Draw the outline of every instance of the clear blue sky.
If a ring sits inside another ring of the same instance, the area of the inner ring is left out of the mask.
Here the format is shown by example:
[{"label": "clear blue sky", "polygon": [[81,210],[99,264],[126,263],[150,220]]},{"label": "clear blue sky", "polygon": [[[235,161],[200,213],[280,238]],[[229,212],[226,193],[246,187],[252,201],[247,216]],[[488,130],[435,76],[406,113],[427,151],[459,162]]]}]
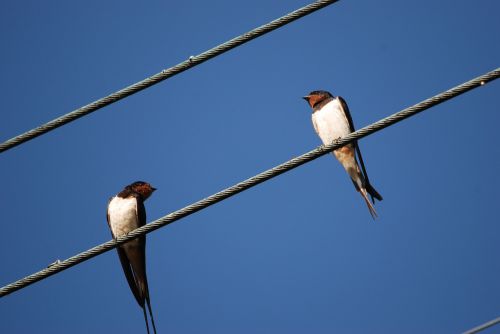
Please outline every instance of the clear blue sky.
[{"label": "clear blue sky", "polygon": [[[331,156],[323,157],[257,187],[148,235],[147,254],[150,291],[159,333],[457,333],[500,315],[500,222],[498,217],[500,154],[498,137],[500,82],[494,82],[360,141],[370,178],[385,200],[376,205],[380,218],[375,224],[340,164]],[[107,200],[132,181],[146,180],[159,189],[146,203],[148,222],[320,145],[313,129],[307,104],[300,98],[311,90],[324,89],[346,98],[358,128],[500,66],[500,2],[493,0],[465,1],[348,1],[344,0],[129,98],[0,155],[2,229],[0,282],[1,286],[110,239],[105,216]],[[7,139],[162,70],[304,5],[309,1],[157,1],[8,1],[0,3],[1,142]],[[142,314],[126,284],[115,250],[0,299],[0,333],[145,333]]]}]

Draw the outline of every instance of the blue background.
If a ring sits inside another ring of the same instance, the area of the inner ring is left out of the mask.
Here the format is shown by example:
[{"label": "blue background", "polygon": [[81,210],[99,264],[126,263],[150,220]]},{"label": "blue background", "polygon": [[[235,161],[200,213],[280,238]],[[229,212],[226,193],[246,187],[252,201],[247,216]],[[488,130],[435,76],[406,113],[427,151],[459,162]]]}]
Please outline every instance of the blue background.
[{"label": "blue background", "polygon": [[[360,141],[370,178],[385,200],[376,205],[380,219],[373,222],[363,201],[338,162],[330,154],[149,235],[147,251],[150,292],[159,333],[458,333],[500,315],[500,223],[498,218],[500,154],[498,135],[500,82],[493,82]],[[364,1],[341,1],[182,74],[0,155],[2,231],[0,285],[6,284],[110,239],[105,217],[107,199],[135,180],[146,180],[159,189],[146,203],[149,222],[320,145],[312,127],[309,107],[300,97],[315,89],[324,89],[346,98],[358,128],[500,66],[499,1]],[[151,75],[302,6],[309,1],[229,1],[144,1],[2,1],[0,5],[1,141],[7,139]],[[145,333],[142,313],[128,287],[114,250],[71,269],[0,299],[0,333]]]}]

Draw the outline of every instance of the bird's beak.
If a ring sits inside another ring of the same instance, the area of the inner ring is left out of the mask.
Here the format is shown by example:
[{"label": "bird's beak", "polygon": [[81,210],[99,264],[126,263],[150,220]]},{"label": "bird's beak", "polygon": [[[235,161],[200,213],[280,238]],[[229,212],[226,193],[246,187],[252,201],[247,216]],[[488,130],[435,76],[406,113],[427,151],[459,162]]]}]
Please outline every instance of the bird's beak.
[{"label": "bird's beak", "polygon": [[153,192],[157,190],[158,189],[153,187],[151,188],[152,192]]},{"label": "bird's beak", "polygon": [[309,101],[310,96],[308,94],[307,96],[304,96],[301,98],[307,101]]}]

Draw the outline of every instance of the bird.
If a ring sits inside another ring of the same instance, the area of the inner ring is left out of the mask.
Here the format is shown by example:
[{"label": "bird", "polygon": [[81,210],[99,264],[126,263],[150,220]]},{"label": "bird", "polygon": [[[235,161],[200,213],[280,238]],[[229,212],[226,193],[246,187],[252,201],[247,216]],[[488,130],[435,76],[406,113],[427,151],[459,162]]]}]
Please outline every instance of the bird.
[{"label": "bird", "polygon": [[[303,97],[308,103],[312,109],[312,121],[314,129],[322,141],[324,145],[330,144],[335,140],[345,136],[355,131],[354,125],[346,101],[340,96],[334,96],[327,91],[321,90],[316,90]],[[332,152],[337,159],[342,165],[350,177],[356,189],[363,198],[373,219],[377,218],[377,213],[373,205],[376,199],[381,201],[383,198],[370,183],[358,143],[354,141]],[[371,198],[371,203],[369,199],[368,194]]]},{"label": "bird", "polygon": [[[124,235],[146,224],[146,214],[144,203],[156,189],[148,183],[141,181],[137,181],[127,186],[120,192],[109,199],[107,210],[107,221],[112,235],[115,239]],[[143,310],[147,333],[150,334],[146,311],[146,302],[148,308],[154,333],[156,334],[156,328],[153,316],[150,299],[146,271],[145,250],[146,242],[146,236],[142,235],[132,240],[120,245],[116,248],[126,278],[130,288],[138,304]]]}]

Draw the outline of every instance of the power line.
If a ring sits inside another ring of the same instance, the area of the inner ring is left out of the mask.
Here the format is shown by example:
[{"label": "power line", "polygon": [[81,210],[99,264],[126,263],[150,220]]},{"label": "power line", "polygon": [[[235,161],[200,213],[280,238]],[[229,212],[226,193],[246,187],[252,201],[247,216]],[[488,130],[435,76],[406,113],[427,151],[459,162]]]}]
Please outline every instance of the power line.
[{"label": "power line", "polygon": [[316,11],[334,3],[340,0],[320,0],[303,7],[268,23],[223,43],[196,56],[191,56],[186,60],[170,68],[164,70],[154,75],[93,102],[68,113],[51,121],[12,138],[0,144],[0,153],[8,150],[14,147],[82,117],[95,111],[154,85],[175,75],[185,71],[241,45],[263,35]]},{"label": "power line", "polygon": [[427,109],[487,83],[500,77],[500,68],[496,69],[410,107],[352,133],[341,139],[334,141],[331,145],[321,146],[302,155],[252,177],[167,215],[135,230],[126,235],[115,240],[111,240],[67,259],[61,262],[57,262],[47,268],[0,288],[0,297],[2,297],[94,257],[112,249],[118,245],[158,229],[175,221],[199,211],[257,185],[339,148],[349,143],[362,138],[419,113]]},{"label": "power line", "polygon": [[464,334],[473,334],[478,333],[483,330],[493,326],[499,323],[500,323],[500,317],[497,318],[492,320],[476,327],[469,330],[463,333]]}]

